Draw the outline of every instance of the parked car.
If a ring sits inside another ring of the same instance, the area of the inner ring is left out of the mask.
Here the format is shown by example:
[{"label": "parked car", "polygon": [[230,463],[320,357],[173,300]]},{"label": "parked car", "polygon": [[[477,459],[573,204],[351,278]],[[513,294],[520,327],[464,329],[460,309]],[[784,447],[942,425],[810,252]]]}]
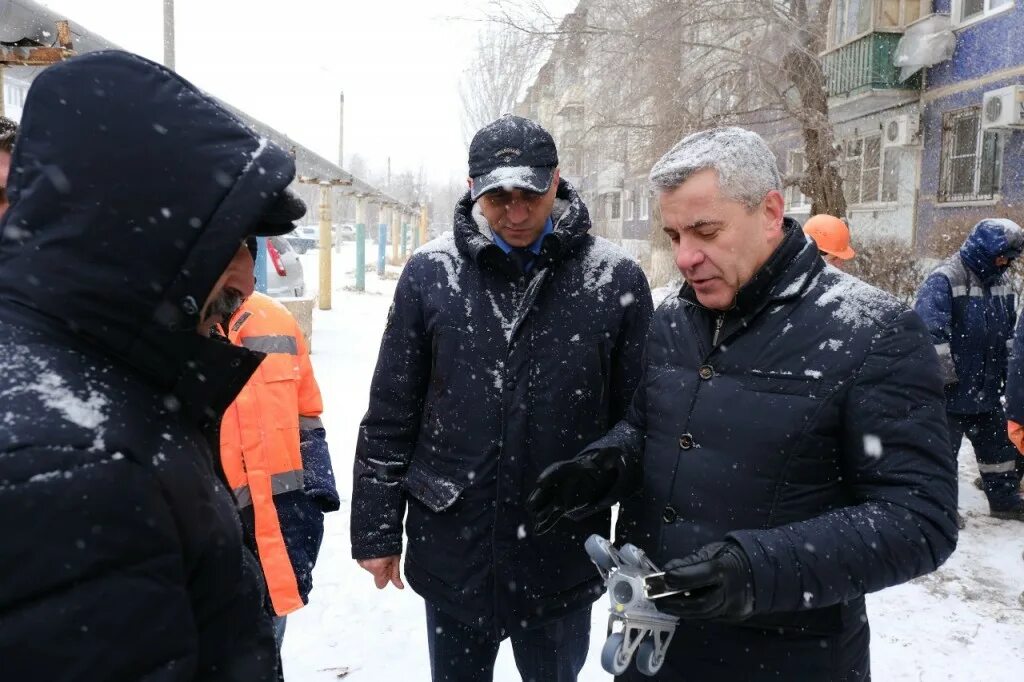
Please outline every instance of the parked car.
[{"label": "parked car", "polygon": [[[320,228],[318,224],[301,225],[284,237],[299,254],[304,254],[310,249],[319,249]],[[354,241],[356,235],[354,226],[349,223],[331,224],[332,241],[339,239],[343,241]]]},{"label": "parked car", "polygon": [[274,297],[302,297],[305,293],[305,285],[302,264],[295,250],[286,238],[278,237],[271,237],[266,240],[267,248],[267,294]]},{"label": "parked car", "polygon": [[344,241],[354,241],[356,237],[355,226],[349,223],[344,223],[339,225],[331,226],[335,228],[333,233],[335,238]]},{"label": "parked car", "polygon": [[319,225],[301,225],[291,232],[285,235],[284,238],[294,249],[299,254],[304,254],[310,249],[318,248],[319,242]]}]

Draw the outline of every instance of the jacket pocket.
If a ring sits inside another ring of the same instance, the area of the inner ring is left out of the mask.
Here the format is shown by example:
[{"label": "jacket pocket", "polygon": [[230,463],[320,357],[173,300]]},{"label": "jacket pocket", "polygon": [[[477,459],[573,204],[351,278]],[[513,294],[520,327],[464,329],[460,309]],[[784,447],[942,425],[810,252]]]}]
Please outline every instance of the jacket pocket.
[{"label": "jacket pocket", "polygon": [[404,487],[410,495],[425,505],[433,512],[439,513],[449,508],[458,500],[465,488],[465,484],[442,475],[433,469],[422,463],[413,460],[407,471],[404,480]]},{"label": "jacket pocket", "polygon": [[266,383],[272,383],[282,381],[298,381],[300,378],[300,372],[296,356],[284,354],[270,353],[263,361],[260,365],[259,371],[262,379]]},{"label": "jacket pocket", "polygon": [[749,373],[741,376],[740,381],[746,389],[757,392],[802,396],[813,398],[821,398],[830,394],[837,385],[837,382],[822,377],[816,372],[803,375],[789,374],[781,372],[758,370],[753,370]]}]

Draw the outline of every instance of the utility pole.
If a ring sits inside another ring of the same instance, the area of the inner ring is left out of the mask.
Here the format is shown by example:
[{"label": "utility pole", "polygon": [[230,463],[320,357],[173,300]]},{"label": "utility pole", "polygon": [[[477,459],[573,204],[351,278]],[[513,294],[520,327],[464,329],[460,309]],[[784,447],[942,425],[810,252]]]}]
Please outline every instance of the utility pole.
[{"label": "utility pole", "polygon": [[164,66],[171,70],[175,70],[175,43],[174,0],[163,0],[163,28]]},{"label": "utility pole", "polygon": [[356,198],[356,270],[355,274],[356,278],[356,290],[360,292],[365,291],[366,242],[367,200],[366,195],[359,194]]},{"label": "utility pole", "polygon": [[428,239],[428,208],[426,204],[422,204],[420,207],[419,224],[419,239],[420,245],[427,243]]},{"label": "utility pole", "polygon": [[332,303],[331,236],[331,213],[332,185],[328,182],[320,182],[319,233],[319,292],[318,297],[320,310],[331,310]]},{"label": "utility pole", "polygon": [[388,226],[386,222],[386,209],[383,200],[380,200],[378,207],[378,248],[377,273],[379,278],[383,278],[386,270],[386,249],[388,241]]},{"label": "utility pole", "polygon": [[345,99],[344,92],[341,90],[340,97],[339,122],[339,136],[338,159],[337,165],[342,169],[344,166],[344,137],[345,115]]}]

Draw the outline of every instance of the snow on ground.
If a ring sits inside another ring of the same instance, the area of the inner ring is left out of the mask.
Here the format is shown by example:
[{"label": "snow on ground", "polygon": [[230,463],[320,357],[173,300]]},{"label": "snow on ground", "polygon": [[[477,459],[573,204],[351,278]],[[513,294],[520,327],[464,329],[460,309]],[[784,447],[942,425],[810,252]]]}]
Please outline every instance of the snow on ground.
[{"label": "snow on ground", "polygon": [[[315,573],[310,605],[289,617],[283,652],[286,680],[297,682],[336,681],[343,670],[351,670],[344,680],[420,682],[429,680],[423,603],[410,589],[376,591],[371,578],[350,559],[348,512],[351,489],[351,464],[358,424],[367,406],[368,389],[398,270],[390,268],[384,281],[367,272],[367,294],[344,290],[353,285],[354,246],[348,242],[334,260],[333,311],[315,311],[313,361],[324,397],[326,425],[342,499],[342,511],[328,515],[322,551]],[[936,573],[868,597],[872,631],[873,680],[926,682],[953,681],[1019,682],[1024,671],[1024,606],[1019,599],[1024,586],[1024,524],[988,518],[983,495],[971,485],[977,471],[969,444],[965,444],[960,459],[960,500],[968,523],[953,557]],[[605,599],[595,604],[591,652],[580,682],[609,681],[597,662],[606,624]],[[507,642],[500,652],[495,677],[498,682],[519,680]],[[317,251],[303,255],[307,285],[316,292]],[[367,244],[368,258],[376,255],[375,245]]]}]

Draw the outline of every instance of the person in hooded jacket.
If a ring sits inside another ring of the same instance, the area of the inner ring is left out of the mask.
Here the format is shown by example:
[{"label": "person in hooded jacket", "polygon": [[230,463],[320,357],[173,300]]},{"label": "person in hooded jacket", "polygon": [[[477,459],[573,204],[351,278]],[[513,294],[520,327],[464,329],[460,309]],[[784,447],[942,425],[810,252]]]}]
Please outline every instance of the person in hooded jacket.
[{"label": "person in hooded jacket", "polygon": [[[773,153],[758,134],[738,128],[718,128],[686,136],[653,167],[650,178],[657,190],[663,222],[685,284],[656,310],[645,353],[644,375],[626,418],[573,459],[554,464],[541,475],[527,503],[540,532],[558,522],[569,511],[597,513],[621,500],[615,540],[639,546],[662,571],[666,594],[654,601],[657,609],[680,618],[661,670],[652,679],[633,666],[623,670],[621,679],[840,682],[870,679],[869,630],[864,595],[934,570],[953,552],[957,538],[955,464],[950,452],[937,359],[921,320],[890,296],[824,263],[818,248],[785,213],[781,179]],[[602,661],[613,661],[622,640],[607,640]]]},{"label": "person in hooded jacket", "polygon": [[489,681],[501,640],[511,637],[516,662],[524,680],[561,682],[577,679],[589,647],[590,606],[601,591],[599,576],[582,548],[590,533],[609,534],[609,513],[578,522],[567,519],[543,537],[533,534],[523,503],[538,472],[602,433],[623,416],[638,382],[642,350],[653,304],[640,266],[608,241],[591,236],[588,211],[572,185],[559,179],[557,151],[550,134],[532,120],[507,115],[477,131],[469,151],[470,190],[456,206],[454,232],[424,246],[407,263],[396,290],[371,387],[370,406],[361,424],[355,460],[351,523],[353,557],[373,575],[378,588],[403,585],[398,570],[406,521],[405,577],[426,602],[431,673],[434,681]]},{"label": "person in hooded jacket", "polygon": [[1001,401],[1007,376],[1009,349],[1012,343],[1016,321],[1016,295],[1004,277],[1006,270],[1024,249],[1024,232],[1015,222],[1005,219],[985,219],[975,225],[960,250],[935,268],[920,287],[914,307],[926,324],[940,359],[946,391],[946,406],[954,455],[959,451],[962,438],[966,435],[973,445],[984,492],[987,496],[991,515],[998,518],[1024,521],[1024,501],[1020,496],[1016,449],[1008,439],[1006,415]]},{"label": "person in hooded jacket", "polygon": [[0,383],[0,515],[6,528],[0,566],[0,656],[5,680],[129,680],[258,682],[278,678],[277,653],[259,567],[243,543],[238,514],[217,459],[219,417],[261,362],[263,355],[209,336],[210,326],[251,291],[253,282],[237,276],[246,236],[285,234],[306,209],[287,188],[296,173],[291,155],[256,134],[224,107],[166,68],[129,53],[106,51],[79,56],[41,71],[28,92],[8,185],[11,207],[0,222],[0,350],[5,363]]}]

